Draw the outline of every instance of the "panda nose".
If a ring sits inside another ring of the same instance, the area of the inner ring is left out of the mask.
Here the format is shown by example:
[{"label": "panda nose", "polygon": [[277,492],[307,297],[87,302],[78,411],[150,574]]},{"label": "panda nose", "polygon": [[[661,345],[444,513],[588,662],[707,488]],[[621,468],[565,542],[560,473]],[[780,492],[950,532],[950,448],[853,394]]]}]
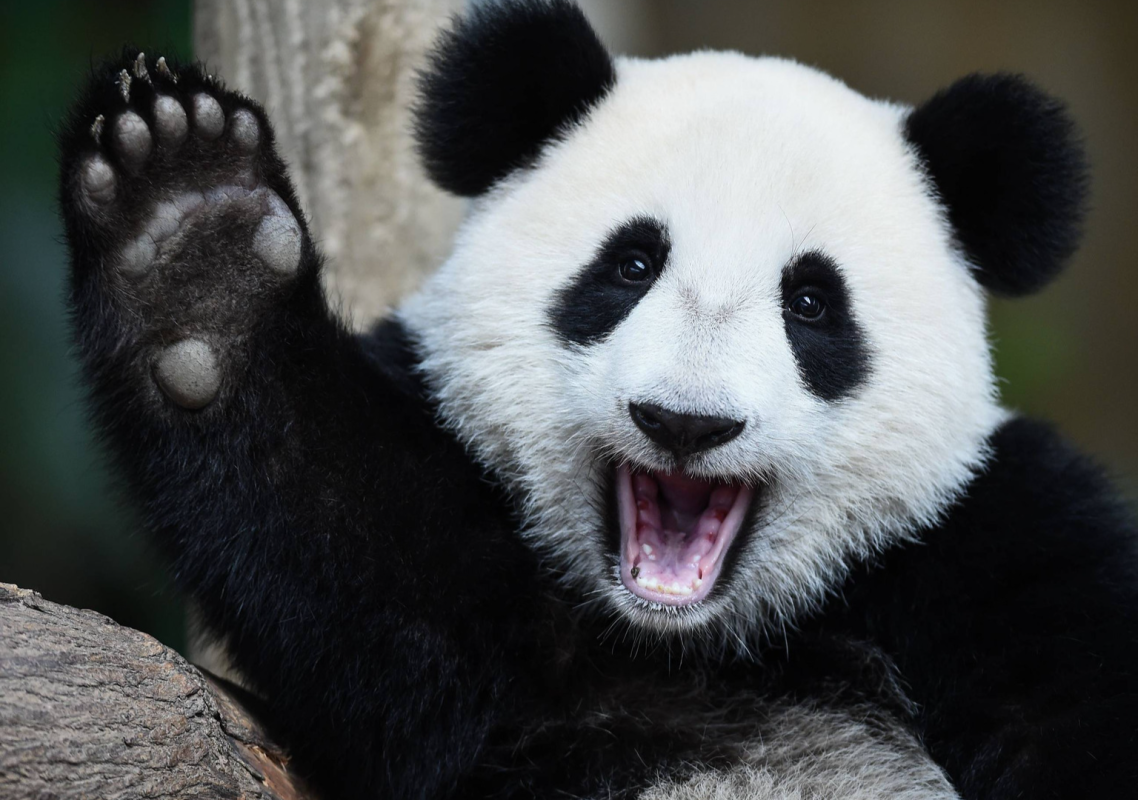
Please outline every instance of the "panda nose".
[{"label": "panda nose", "polygon": [[722,417],[687,414],[674,412],[651,403],[629,403],[629,411],[633,421],[651,440],[670,452],[678,459],[722,445],[738,436],[745,426],[745,422]]}]

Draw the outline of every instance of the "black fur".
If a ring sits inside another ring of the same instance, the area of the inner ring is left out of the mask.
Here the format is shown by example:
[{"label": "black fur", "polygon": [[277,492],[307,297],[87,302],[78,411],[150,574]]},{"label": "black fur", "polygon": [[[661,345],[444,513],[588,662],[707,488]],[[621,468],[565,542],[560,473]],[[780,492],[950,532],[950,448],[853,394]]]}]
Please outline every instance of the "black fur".
[{"label": "black fur", "polygon": [[421,156],[431,178],[444,189],[461,196],[477,196],[514,171],[532,164],[549,142],[561,136],[609,92],[616,78],[611,58],[579,8],[567,0],[498,0],[476,6],[457,20],[441,38],[421,79],[421,100],[416,110],[416,135]]},{"label": "black fur", "polygon": [[[782,272],[781,293],[785,330],[802,380],[813,394],[826,401],[835,401],[852,394],[869,377],[871,361],[865,337],[855,318],[846,285],[839,268],[832,259],[822,253],[808,252],[794,259]],[[824,310],[817,319],[803,320],[791,310],[792,301],[802,295],[809,295],[823,302]]]},{"label": "black fur", "polygon": [[[451,437],[439,430],[412,377],[399,374],[400,331],[387,328],[388,342],[356,340],[328,309],[319,282],[320,259],[307,236],[299,275],[280,286],[248,255],[248,226],[205,218],[169,266],[135,280],[114,270],[114,253],[149,209],[172,185],[212,186],[236,168],[228,143],[189,140],[176,152],[158,148],[137,177],[124,180],[108,223],[93,219],[83,208],[76,177],[85,157],[100,149],[88,131],[94,118],[132,108],[149,119],[151,89],[135,84],[129,104],[113,83],[119,69],[133,62],[126,58],[96,72],[62,135],[62,202],[72,257],[70,300],[77,348],[91,396],[91,412],[145,520],[171,558],[177,582],[201,607],[207,626],[226,635],[234,660],[272,702],[273,724],[331,796],[443,797],[477,759],[484,735],[511,706],[512,664],[518,661],[515,604],[531,606],[537,566],[516,538],[509,505]],[[224,383],[218,398],[198,413],[181,410],[157,393],[148,367],[159,347],[188,331],[211,332],[223,353]],[[243,106],[264,117],[257,105],[205,79],[198,67],[177,68],[179,83],[159,80],[152,60],[149,71],[161,90],[188,104],[196,90],[209,91],[228,112]],[[270,138],[255,159],[256,178],[277,190],[300,215]],[[191,296],[228,298],[226,303],[194,303]]]},{"label": "black fur", "polygon": [[973,484],[942,525],[922,533],[920,544],[893,550],[851,578],[844,593],[845,602],[832,609],[821,628],[877,643],[895,662],[918,709],[918,727],[934,758],[943,765],[965,799],[1133,797],[1138,782],[1138,537],[1130,510],[1121,507],[1099,469],[1071,449],[1047,426],[1020,419],[1005,424],[994,437],[992,464]]},{"label": "black fur", "polygon": [[[584,267],[573,282],[559,291],[554,304],[548,312],[550,323],[561,340],[567,343],[583,346],[598,343],[611,333],[647,293],[666,268],[670,249],[668,233],[663,223],[648,217],[638,217],[618,227],[606,239],[591,262]],[[621,277],[621,264],[635,259],[642,260],[651,271],[647,280],[631,282]]]},{"label": "black fur", "polygon": [[1014,296],[1035,292],[1056,276],[1079,243],[1088,185],[1086,159],[1074,125],[1061,102],[1045,94],[1019,75],[973,75],[959,80],[913,111],[907,120],[906,132],[947,210],[948,217],[980,283],[997,293]]},{"label": "black fur", "polygon": [[[486,760],[473,771],[462,797],[516,797],[633,798],[663,779],[681,780],[709,769],[730,770],[755,743],[786,735],[777,725],[777,714],[787,709],[845,713],[876,728],[883,743],[911,731],[913,709],[904,696],[891,663],[877,648],[836,635],[798,637],[792,655],[773,648],[760,669],[752,660],[712,658],[675,644],[633,655],[626,647],[596,643],[601,629],[585,626],[556,631],[567,646],[543,690],[546,697],[558,698],[514,728],[500,730],[488,740]],[[803,740],[803,753],[812,746]]]},{"label": "black fur", "polygon": [[[587,612],[583,597],[563,596],[520,540],[512,502],[438,423],[415,370],[415,342],[394,322],[355,338],[330,311],[319,284],[320,258],[306,232],[296,275],[270,275],[251,251],[252,210],[221,205],[194,220],[148,273],[130,276],[116,269],[116,256],[158,200],[177,189],[215,187],[244,170],[279,194],[304,225],[261,109],[190,67],[179,68],[177,84],[155,73],[123,99],[114,77],[134,62],[131,54],[95,74],[62,135],[61,199],[72,257],[70,306],[92,417],[148,526],[169,555],[179,584],[200,606],[209,627],[225,636],[235,663],[267,699],[271,724],[328,797],[633,796],[653,781],[735,763],[748,742],[763,738],[773,709],[796,704],[857,714],[885,739],[912,729],[969,799],[1126,797],[1138,780],[1138,594],[1133,527],[1098,474],[1045,428],[1015,420],[996,433],[991,463],[941,525],[921,533],[922,544],[895,549],[850,577],[838,601],[752,658],[734,658],[669,641],[644,649],[610,634],[612,620]],[[157,148],[140,168],[128,167],[90,133],[91,121],[133,109],[147,120],[155,88],[187,103],[198,90],[215,96],[227,113],[249,108],[264,127],[259,150],[238,154],[228,138]],[[219,352],[224,381],[215,400],[197,412],[181,409],[156,390],[150,366],[166,344],[189,334],[209,337]],[[118,195],[106,209],[92,214],[78,182],[85,159],[98,151],[118,167]],[[583,304],[566,338],[581,345],[605,334],[610,316],[591,322]],[[816,258],[804,274],[841,310],[834,269]],[[662,225],[640,224],[651,252],[662,269],[668,250]]]}]

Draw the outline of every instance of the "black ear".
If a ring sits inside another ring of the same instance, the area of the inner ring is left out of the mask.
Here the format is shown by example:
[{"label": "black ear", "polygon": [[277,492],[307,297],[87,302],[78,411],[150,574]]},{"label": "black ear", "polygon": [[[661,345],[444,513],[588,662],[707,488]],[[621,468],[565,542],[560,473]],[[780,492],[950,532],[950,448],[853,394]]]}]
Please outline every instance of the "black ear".
[{"label": "black ear", "polygon": [[943,202],[959,240],[976,269],[976,279],[993,292],[1014,296],[1035,292],[1056,276],[1079,243],[1088,185],[1086,160],[1077,132],[1062,103],[1015,74],[965,76],[912,112],[907,121],[907,136],[917,150]]},{"label": "black ear", "polygon": [[478,196],[510,173],[533,163],[546,143],[558,137],[602,99],[615,83],[613,61],[579,8],[568,0],[498,0],[475,6],[441,36],[420,79],[420,101],[416,109],[416,135],[420,154],[431,178],[443,189],[464,196]]}]

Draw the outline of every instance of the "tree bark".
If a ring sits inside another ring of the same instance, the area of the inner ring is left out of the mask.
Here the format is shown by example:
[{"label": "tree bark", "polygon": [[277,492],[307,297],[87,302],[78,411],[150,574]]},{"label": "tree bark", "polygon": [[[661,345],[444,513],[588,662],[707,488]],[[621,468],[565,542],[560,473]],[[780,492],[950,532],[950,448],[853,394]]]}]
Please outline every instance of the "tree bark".
[{"label": "tree bark", "polygon": [[328,258],[327,285],[358,328],[365,327],[419,283],[422,276],[445,258],[463,210],[461,202],[430,185],[415,156],[411,134],[411,108],[415,94],[415,74],[440,26],[465,5],[462,0],[196,0],[194,30],[196,55],[230,84],[264,104],[274,124],[278,143],[319,242]]},{"label": "tree bark", "polygon": [[100,614],[47,602],[37,593],[0,583],[0,797],[4,800],[95,798],[102,800],[218,799],[312,800],[316,797],[290,769],[287,755],[271,741],[239,696],[240,690],[227,688],[148,635],[121,626]]}]

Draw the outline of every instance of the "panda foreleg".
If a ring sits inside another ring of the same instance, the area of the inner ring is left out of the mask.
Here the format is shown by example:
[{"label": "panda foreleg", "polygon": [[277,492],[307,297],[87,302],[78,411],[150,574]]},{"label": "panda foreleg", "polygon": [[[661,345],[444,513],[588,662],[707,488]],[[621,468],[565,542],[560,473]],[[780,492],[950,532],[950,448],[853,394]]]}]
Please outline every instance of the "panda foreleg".
[{"label": "panda foreleg", "polygon": [[304,768],[323,777],[339,796],[442,794],[472,762],[498,705],[501,651],[509,646],[510,617],[531,569],[518,565],[504,506],[456,442],[439,430],[427,405],[390,376],[373,346],[351,335],[326,305],[320,282],[320,262],[261,109],[194,68],[126,53],[120,61],[96,72],[62,136],[61,201],[72,257],[69,305],[92,414],[137,507],[172,561],[178,584],[197,601],[207,625],[225,639],[236,665],[270,701],[275,724]]}]

